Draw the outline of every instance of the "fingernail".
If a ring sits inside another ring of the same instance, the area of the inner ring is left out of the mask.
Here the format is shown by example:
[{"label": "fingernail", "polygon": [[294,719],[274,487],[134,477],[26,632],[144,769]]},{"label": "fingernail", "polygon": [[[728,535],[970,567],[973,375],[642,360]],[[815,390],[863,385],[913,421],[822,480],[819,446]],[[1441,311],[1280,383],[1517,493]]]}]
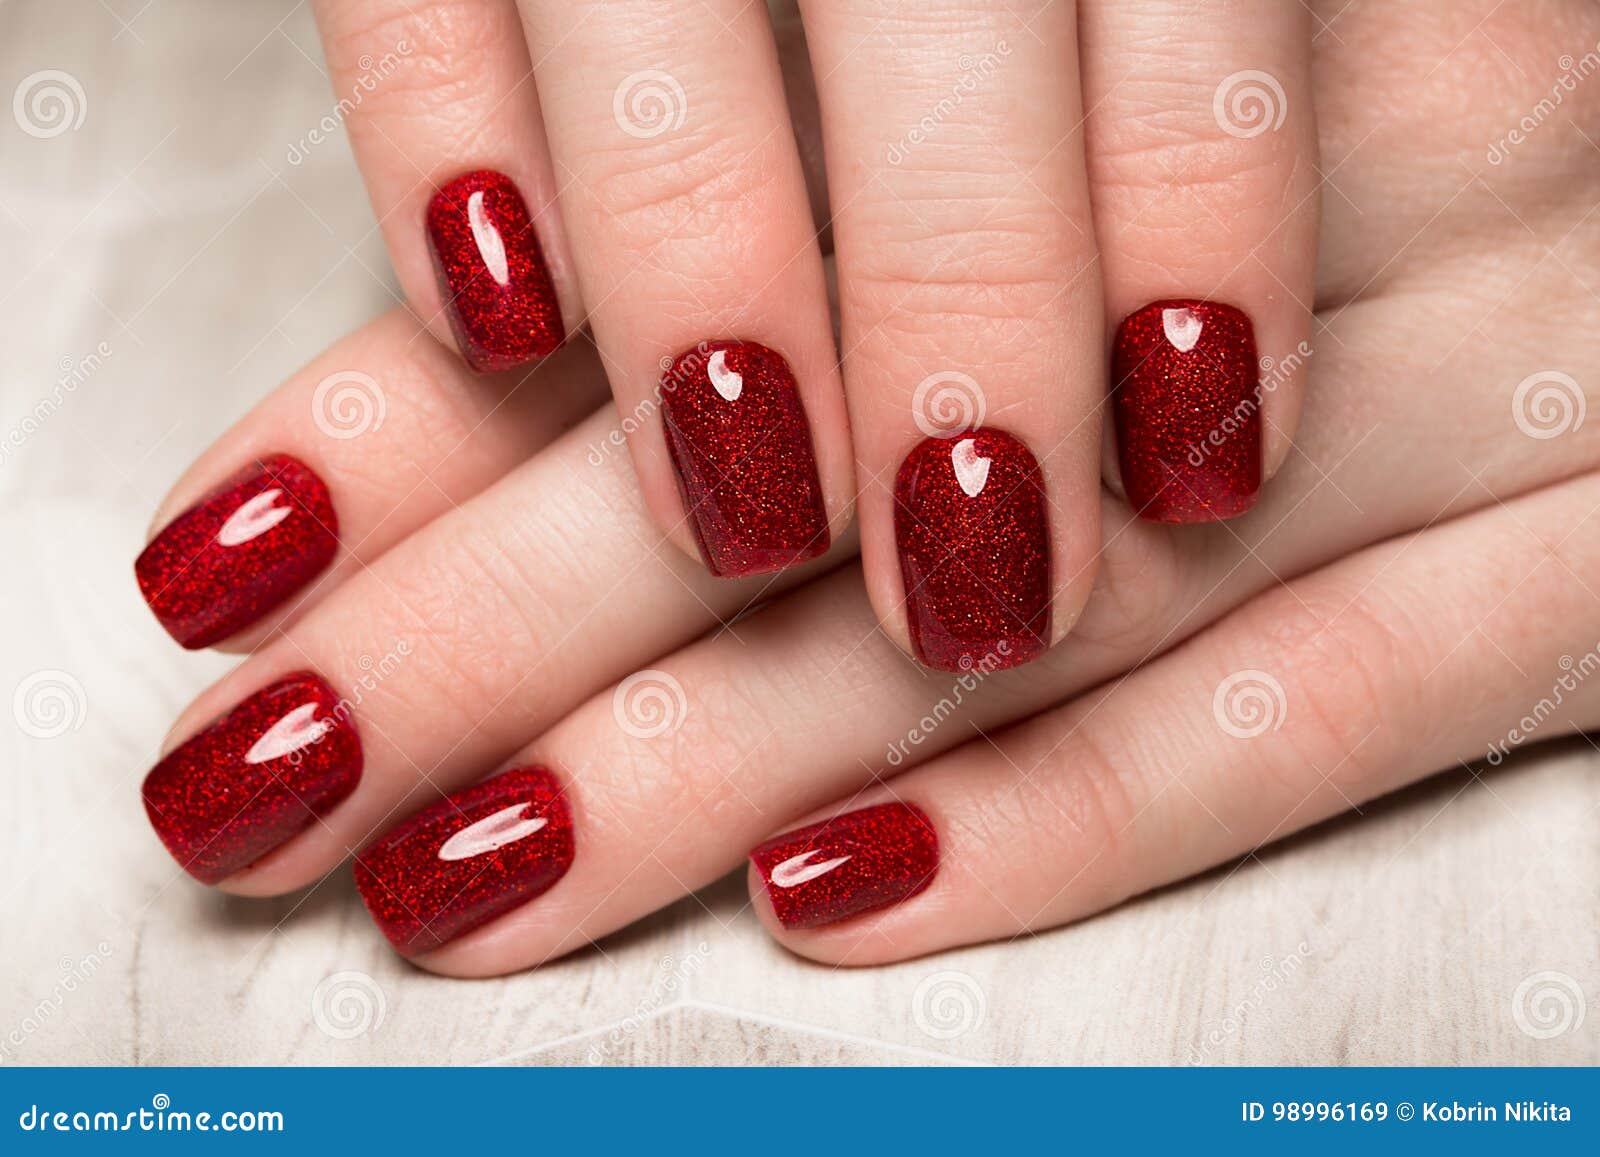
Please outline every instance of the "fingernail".
[{"label": "fingernail", "polygon": [[395,827],[359,854],[353,867],[357,886],[374,921],[394,946],[403,953],[419,953],[435,948],[546,892],[566,874],[574,859],[574,834],[570,809],[556,776],[544,767],[526,767],[509,771],[438,801]]},{"label": "fingernail", "polygon": [[1122,478],[1129,501],[1143,519],[1168,523],[1198,523],[1230,518],[1249,510],[1259,494],[1262,473],[1257,354],[1250,317],[1230,305],[1195,300],[1156,301],[1124,319],[1117,333],[1113,355],[1114,401]]},{"label": "fingernail", "polygon": [[1048,506],[1037,460],[1019,440],[997,429],[979,428],[948,438],[928,438],[918,444],[902,463],[895,481],[895,531],[904,586],[910,638],[916,656],[927,666],[943,670],[998,670],[1029,662],[1048,646],[1051,596]]},{"label": "fingernail", "polygon": [[707,341],[676,358],[662,379],[662,403],[666,440],[695,537],[710,573],[721,577],[774,572],[819,556],[828,549],[830,537],[810,431],[793,375],[783,356],[751,341]]},{"label": "fingernail", "polygon": [[913,804],[891,803],[855,811],[781,835],[755,849],[750,856],[762,878],[777,918],[788,929],[806,929],[837,922],[852,916],[889,907],[914,896],[927,887],[937,872],[939,857],[938,837],[928,816]]},{"label": "fingernail", "polygon": [[509,369],[550,353],[561,345],[565,335],[559,305],[528,208],[513,180],[498,172],[484,169],[459,176],[435,193],[426,212],[426,229],[443,302],[460,349],[470,366],[481,371]]},{"label": "fingernail", "polygon": [[232,635],[275,609],[326,566],[338,548],[338,522],[325,484],[308,466],[286,454],[266,457],[239,472],[168,524],[135,561],[136,578],[145,600],[168,633],[185,648],[200,649]]},{"label": "fingernail", "polygon": [[194,877],[207,885],[217,883],[283,844],[352,793],[360,780],[363,760],[360,742],[348,712],[333,689],[315,673],[301,672],[286,677],[253,694],[167,755],[146,777],[141,793],[151,823],[171,854]]}]

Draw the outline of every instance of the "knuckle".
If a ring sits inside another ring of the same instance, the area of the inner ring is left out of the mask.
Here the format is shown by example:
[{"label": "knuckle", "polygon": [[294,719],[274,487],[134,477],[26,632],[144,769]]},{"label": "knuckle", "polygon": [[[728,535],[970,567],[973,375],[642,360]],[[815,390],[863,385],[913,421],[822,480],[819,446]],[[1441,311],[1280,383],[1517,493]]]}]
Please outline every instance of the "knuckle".
[{"label": "knuckle", "polygon": [[780,175],[787,171],[765,144],[751,151],[746,143],[724,134],[683,132],[645,143],[624,138],[627,143],[590,155],[580,185],[588,191],[608,230],[615,233],[621,245],[648,252],[667,238],[703,249],[709,259],[726,265],[728,253],[741,253],[749,244],[744,239],[780,198]]},{"label": "knuckle", "polygon": [[1414,656],[1420,652],[1398,603],[1369,588],[1350,591],[1344,583],[1308,581],[1300,590],[1298,600],[1274,600],[1259,612],[1254,626],[1266,657],[1259,665],[1269,673],[1281,672],[1287,689],[1283,707],[1284,737],[1299,758],[1285,759],[1275,754],[1260,761],[1263,772],[1282,781],[1296,801],[1325,776],[1336,785],[1358,787],[1381,770],[1367,753],[1366,743],[1378,730],[1403,725],[1415,743],[1426,743],[1422,688],[1427,675]]},{"label": "knuckle", "polygon": [[418,638],[419,670],[405,681],[420,701],[412,705],[432,718],[446,714],[464,734],[479,728],[520,740],[520,708],[511,695],[556,647],[555,624],[562,622],[547,591],[561,588],[566,580],[558,559],[542,553],[537,580],[519,561],[515,550],[504,549],[484,529],[465,525],[454,528],[448,548],[417,551],[400,566],[385,569],[384,585],[394,605],[393,617]]},{"label": "knuckle", "polygon": [[[370,4],[341,6],[337,20],[324,20],[325,55],[344,79],[340,87],[350,89],[346,99],[370,115],[441,119],[465,134],[475,133],[485,111],[501,97],[482,82],[482,61],[500,50],[508,33],[516,30],[499,5],[484,5],[478,0],[379,0]],[[464,150],[472,143],[470,137],[458,144]]]},{"label": "knuckle", "polygon": [[1190,606],[1194,601],[1185,594],[1189,574],[1185,564],[1189,556],[1180,551],[1170,535],[1148,532],[1142,525],[1134,524],[1112,538],[1101,552],[1097,577],[1083,617],[1074,627],[1072,637],[1080,643],[1089,643],[1118,655],[1147,656],[1175,631],[1172,608]]}]

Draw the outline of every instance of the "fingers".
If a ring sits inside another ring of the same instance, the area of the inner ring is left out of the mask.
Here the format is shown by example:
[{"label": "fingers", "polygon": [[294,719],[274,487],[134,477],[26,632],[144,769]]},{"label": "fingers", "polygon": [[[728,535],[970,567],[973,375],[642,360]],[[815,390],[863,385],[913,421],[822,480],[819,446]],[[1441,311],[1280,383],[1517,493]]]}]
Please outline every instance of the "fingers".
[{"label": "fingers", "polygon": [[553,352],[580,313],[566,241],[561,230],[537,93],[513,0],[316,0],[315,8],[335,95],[402,289],[431,332],[481,370],[511,369]]},{"label": "fingers", "polygon": [[803,5],[823,115],[840,286],[843,360],[858,467],[863,561],[872,601],[890,635],[926,665],[951,671],[990,657],[1011,666],[1029,661],[1069,630],[1090,590],[1099,540],[1099,414],[1106,390],[1100,301],[1083,161],[1074,4],[986,5],[963,0],[909,6],[859,2]]},{"label": "fingers", "polygon": [[1101,250],[1107,317],[1116,330],[1112,366],[1118,455],[1123,489],[1142,517],[1164,522],[1201,522],[1234,517],[1253,506],[1263,477],[1276,471],[1289,449],[1299,415],[1313,303],[1319,176],[1310,76],[1310,10],[1304,5],[1255,0],[1209,6],[1201,20],[1184,0],[1081,0],[1090,183]]},{"label": "fingers", "polygon": [[198,879],[249,894],[278,894],[316,879],[393,818],[410,793],[426,780],[448,790],[481,773],[600,687],[729,618],[767,589],[754,583],[718,583],[651,533],[626,464],[596,450],[614,429],[615,412],[607,409],[480,494],[423,527],[347,581],[195,701],[173,731],[182,740],[145,780],[145,800],[153,825],[176,859]]},{"label": "fingers", "polygon": [[622,413],[634,416],[629,443],[648,507],[671,537],[720,577],[770,572],[818,556],[847,523],[852,489],[848,433],[820,257],[766,9],[743,0],[723,0],[666,8],[639,0],[619,2],[523,0],[522,11],[537,64],[563,209],[594,334]]},{"label": "fingers", "polygon": [[183,646],[248,650],[414,530],[480,491],[598,403],[603,385],[591,361],[568,356],[535,383],[471,375],[455,358],[433,343],[414,344],[416,321],[397,309],[339,342],[299,372],[216,442],[177,483],[153,521],[158,530],[135,565],[141,591],[163,627]]},{"label": "fingers", "polygon": [[[1600,722],[1600,684],[1591,686],[1600,599],[1584,579],[1600,560],[1593,527],[1600,504],[1600,483],[1585,477],[1345,559],[1261,597],[1179,650],[1104,690],[967,745],[837,808],[846,814],[756,850],[750,881],[766,926],[798,953],[835,964],[869,964],[1048,927],[1086,915],[1260,846],[1459,761],[1498,757],[1521,741],[1549,738]],[[838,868],[801,879],[800,862]],[[864,804],[889,806],[863,816]]]}]

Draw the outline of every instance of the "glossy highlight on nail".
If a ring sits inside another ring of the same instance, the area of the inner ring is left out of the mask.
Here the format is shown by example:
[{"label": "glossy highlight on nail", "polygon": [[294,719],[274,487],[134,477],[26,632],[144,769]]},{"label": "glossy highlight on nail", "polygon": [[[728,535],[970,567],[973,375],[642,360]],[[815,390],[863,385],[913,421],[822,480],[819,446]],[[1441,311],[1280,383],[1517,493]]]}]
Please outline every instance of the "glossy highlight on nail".
[{"label": "glossy highlight on nail", "polygon": [[360,782],[363,760],[361,745],[346,705],[326,682],[310,671],[287,676],[251,695],[165,756],[146,777],[142,789],[143,801],[152,826],[176,861],[202,883],[213,884],[248,866],[293,837],[348,796]]},{"label": "glossy highlight on nail", "polygon": [[135,575],[142,594],[158,621],[179,644],[191,650],[206,647],[233,635],[280,606],[326,567],[338,550],[338,524],[327,486],[307,465],[288,455],[271,455],[245,467],[165,526],[135,561]]},{"label": "glossy highlight on nail", "polygon": [[559,779],[545,767],[513,769],[429,805],[386,833],[359,854],[353,867],[357,886],[374,921],[397,950],[410,955],[431,950],[541,895],[565,876],[575,856],[573,816]]},{"label": "glossy highlight on nail", "polygon": [[1120,467],[1127,498],[1142,518],[1165,523],[1200,523],[1234,517],[1252,508],[1259,494],[1262,472],[1261,423],[1257,356],[1252,323],[1247,315],[1230,305],[1196,300],[1157,300],[1126,318],[1116,334],[1113,353],[1114,406]]},{"label": "glossy highlight on nail", "polygon": [[1051,611],[1049,508],[1038,463],[1022,441],[998,429],[982,428],[921,441],[902,463],[895,481],[895,532],[905,592],[908,627],[914,654],[927,666],[947,671],[982,669],[985,673],[1024,664],[1047,649]]},{"label": "glossy highlight on nail", "polygon": [[857,810],[779,836],[753,850],[749,856],[762,878],[775,913],[785,928],[801,929],[817,927],[897,904],[923,891],[933,880],[939,865],[939,841],[929,816],[914,805],[897,802]]},{"label": "glossy highlight on nail", "polygon": [[663,376],[661,390],[664,432],[691,528],[709,571],[716,576],[742,576],[777,571],[822,555],[831,544],[810,430],[793,374],[782,355],[757,343],[726,340],[704,342],[676,358]]},{"label": "glossy highlight on nail", "polygon": [[565,335],[559,304],[526,202],[510,177],[492,170],[480,170],[457,177],[434,193],[426,211],[426,232],[443,303],[461,353],[472,367],[481,371],[510,369],[551,353],[563,343]]}]

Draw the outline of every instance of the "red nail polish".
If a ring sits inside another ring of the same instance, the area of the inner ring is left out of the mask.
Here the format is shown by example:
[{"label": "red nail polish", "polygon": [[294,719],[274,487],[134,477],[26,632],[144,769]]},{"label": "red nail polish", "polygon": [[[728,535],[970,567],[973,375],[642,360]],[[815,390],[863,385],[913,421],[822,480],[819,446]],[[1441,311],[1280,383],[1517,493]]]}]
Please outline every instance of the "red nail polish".
[{"label": "red nail polish", "polygon": [[558,301],[527,206],[513,181],[499,172],[481,169],[454,179],[434,194],[426,212],[426,229],[442,298],[460,350],[470,366],[481,371],[508,369],[551,353],[562,344],[565,334]]},{"label": "red nail polish", "polygon": [[279,680],[252,695],[166,756],[145,778],[142,794],[149,819],[171,854],[194,878],[214,885],[284,843],[347,797],[361,780],[362,748],[347,709],[327,682],[307,671]]},{"label": "red nail polish", "polygon": [[910,637],[915,654],[927,666],[943,670],[998,670],[1026,663],[1047,648],[1049,636],[1051,588],[1047,501],[1037,460],[1019,440],[997,429],[981,428],[946,438],[927,438],[916,446],[902,464],[895,481],[895,531],[904,585]]},{"label": "red nail polish", "polygon": [[939,858],[938,838],[930,819],[917,807],[902,803],[891,803],[863,809],[781,835],[755,849],[750,856],[762,878],[777,917],[787,929],[804,929],[829,924],[904,901],[925,889],[936,874]]},{"label": "red nail polish", "polygon": [[326,485],[308,466],[287,455],[274,455],[245,468],[167,525],[137,558],[134,571],[143,596],[164,628],[186,649],[204,648],[233,634],[275,609],[326,566],[339,547],[337,521]]},{"label": "red nail polish", "polygon": [[1197,523],[1231,518],[1248,510],[1258,498],[1262,472],[1257,353],[1249,316],[1231,306],[1207,301],[1171,300],[1154,302],[1125,319],[1117,332],[1113,354],[1114,400],[1122,478],[1129,501],[1143,519],[1169,523]]},{"label": "red nail polish", "polygon": [[434,803],[393,828],[356,857],[354,876],[366,906],[383,934],[403,953],[424,952],[445,943],[544,893],[564,876],[574,859],[574,836],[571,812],[558,779],[544,767],[526,767],[509,771]]},{"label": "red nail polish", "polygon": [[739,576],[776,571],[819,556],[828,549],[830,537],[810,431],[793,375],[783,356],[751,341],[707,341],[678,357],[663,377],[661,390],[665,435],[693,532],[709,571],[716,576]]}]

